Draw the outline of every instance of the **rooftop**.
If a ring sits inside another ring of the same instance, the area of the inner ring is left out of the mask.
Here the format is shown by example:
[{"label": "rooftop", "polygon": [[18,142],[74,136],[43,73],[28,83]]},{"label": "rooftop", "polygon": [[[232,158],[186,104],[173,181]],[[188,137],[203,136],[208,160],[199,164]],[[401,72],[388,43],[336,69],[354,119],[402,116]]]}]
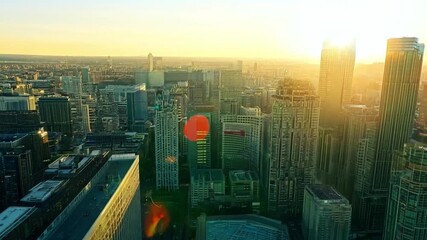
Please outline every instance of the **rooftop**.
[{"label": "rooftop", "polygon": [[206,217],[205,225],[202,223],[199,227],[206,228],[197,233],[204,233],[205,237],[196,236],[196,239],[204,239],[208,240],[225,239],[244,240],[248,239],[257,240],[285,240],[290,239],[287,227],[278,221],[260,216],[251,214],[245,215],[210,216]]},{"label": "rooftop", "polygon": [[255,172],[251,171],[235,170],[229,172],[230,181],[232,182],[243,181],[257,181],[259,180],[258,176]]},{"label": "rooftop", "polygon": [[199,169],[193,172],[195,173],[192,174],[192,178],[193,176],[195,180],[198,180],[205,179],[205,181],[225,181],[225,178],[222,170],[220,169]]},{"label": "rooftop", "polygon": [[41,182],[28,191],[30,192],[20,200],[23,202],[35,202],[33,203],[39,202],[43,202],[47,199],[58,189],[63,185],[64,181],[50,180],[46,180],[48,181]]},{"label": "rooftop", "polygon": [[17,207],[13,206],[15,207],[10,207],[0,213],[0,239],[1,239],[6,235],[9,230],[13,229],[13,226],[15,226],[20,223],[28,217],[35,209],[34,207]]},{"label": "rooftop", "polygon": [[324,201],[340,203],[348,203],[348,200],[337,192],[335,189],[330,186],[326,185],[316,184],[318,185],[311,185],[306,187],[312,196],[313,194],[314,199],[318,201]]},{"label": "rooftop", "polygon": [[84,237],[103,210],[113,195],[136,158],[135,154],[114,154],[108,161],[105,166],[105,170],[101,169],[98,174],[101,174],[93,184],[89,191],[83,196],[81,200],[66,213],[63,213],[65,218],[61,224],[54,227],[47,239],[53,239],[57,240],[64,239],[83,239]]}]

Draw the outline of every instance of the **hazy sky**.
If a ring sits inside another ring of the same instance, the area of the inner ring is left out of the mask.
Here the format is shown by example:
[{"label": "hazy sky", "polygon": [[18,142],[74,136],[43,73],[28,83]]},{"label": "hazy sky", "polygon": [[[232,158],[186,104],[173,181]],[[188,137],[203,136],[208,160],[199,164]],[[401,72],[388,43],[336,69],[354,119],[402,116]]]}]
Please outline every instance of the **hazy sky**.
[{"label": "hazy sky", "polygon": [[65,55],[144,56],[151,52],[156,56],[247,57],[296,59],[318,61],[323,40],[328,37],[347,38],[356,37],[356,57],[358,62],[383,61],[387,37],[411,36],[419,37],[420,42],[427,42],[427,0],[356,0],[352,1],[338,0],[267,0],[217,0],[213,1],[191,0],[76,0],[69,1],[53,0],[0,0],[0,53]]}]

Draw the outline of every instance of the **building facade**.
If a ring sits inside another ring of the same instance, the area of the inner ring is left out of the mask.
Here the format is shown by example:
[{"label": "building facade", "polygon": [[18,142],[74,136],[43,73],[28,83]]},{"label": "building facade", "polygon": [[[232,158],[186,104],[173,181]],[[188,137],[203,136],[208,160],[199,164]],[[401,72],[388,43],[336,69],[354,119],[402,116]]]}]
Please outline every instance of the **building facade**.
[{"label": "building facade", "polygon": [[291,216],[300,215],[302,210],[304,191],[304,187],[314,182],[315,174],[314,170],[317,154],[317,150],[319,115],[319,98],[313,94],[313,90],[306,82],[289,81],[284,83],[278,91],[273,107],[270,134],[271,152],[268,169],[269,173],[268,186],[268,211],[275,213],[279,212],[285,216]]},{"label": "building facade", "polygon": [[310,240],[313,239],[320,240],[340,240],[349,239],[350,228],[351,224],[351,206],[348,200],[341,195],[330,186],[324,185],[311,185],[305,187],[304,198],[303,221],[302,227],[303,229],[304,239]]}]

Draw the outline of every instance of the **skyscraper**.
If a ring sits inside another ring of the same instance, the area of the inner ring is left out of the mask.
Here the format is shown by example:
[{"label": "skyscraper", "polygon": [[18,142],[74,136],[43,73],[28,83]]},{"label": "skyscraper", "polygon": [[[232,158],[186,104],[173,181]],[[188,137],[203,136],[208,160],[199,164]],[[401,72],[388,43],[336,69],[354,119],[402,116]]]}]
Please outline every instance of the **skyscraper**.
[{"label": "skyscraper", "polygon": [[148,103],[147,98],[147,94],[145,84],[135,85],[133,89],[128,91],[126,99],[127,101],[127,124],[128,130],[138,132],[143,132],[144,128],[144,124],[148,119],[147,105]]},{"label": "skyscraper", "polygon": [[[212,166],[211,144],[212,140],[212,128],[209,128],[209,132],[207,133],[206,137],[202,138],[203,137],[199,137],[194,141],[188,141],[187,145],[188,147],[188,162],[191,169],[210,169]],[[206,117],[209,122],[209,126],[212,126],[212,120],[211,113],[207,112],[201,112],[191,111],[189,114],[189,118],[196,115],[200,115]]]},{"label": "skyscraper", "polygon": [[149,72],[152,72],[154,69],[154,58],[152,54],[150,52],[148,55],[148,68]]},{"label": "skyscraper", "polygon": [[305,187],[304,198],[303,221],[303,229],[304,239],[311,240],[311,239],[322,240],[340,240],[349,239],[350,228],[351,224],[351,206],[348,200],[342,196],[330,186],[324,185],[312,185]]},{"label": "skyscraper", "polygon": [[304,186],[314,183],[314,169],[317,151],[319,111],[319,97],[315,96],[312,88],[308,83],[288,80],[280,88],[273,104],[270,144],[271,146],[271,156],[269,160],[268,198],[268,210],[288,216],[300,215],[302,210],[304,191]]},{"label": "skyscraper", "polygon": [[421,146],[407,145],[403,151],[396,153],[393,159],[390,190],[389,195],[384,234],[384,239],[411,239],[420,240],[427,239],[427,218],[425,214],[427,210],[427,190],[427,149]]},{"label": "skyscraper", "polygon": [[82,79],[82,83],[84,84],[86,83],[90,83],[91,82],[90,77],[90,69],[87,65],[87,67],[82,67],[81,69]]},{"label": "skyscraper", "polygon": [[382,230],[384,222],[384,216],[386,209],[387,194],[389,186],[391,161],[393,152],[402,150],[405,143],[409,141],[411,135],[414,122],[417,99],[424,48],[424,44],[418,43],[418,38],[408,38],[393,38],[388,40],[382,89],[379,113],[379,119],[377,137],[373,147],[371,146],[375,151],[374,156],[367,159],[370,168],[365,169],[364,186],[368,186],[360,195],[363,208],[361,211],[364,218],[359,220],[365,228]]},{"label": "skyscraper", "polygon": [[260,162],[262,154],[262,141],[263,119],[260,112],[255,115],[221,115],[222,129],[222,166],[226,171],[231,170],[250,170],[254,171],[259,175],[261,175],[260,170]]},{"label": "skyscraper", "polygon": [[163,99],[158,102],[155,118],[155,145],[156,167],[156,185],[157,189],[177,190],[179,186],[178,177],[178,166],[179,148],[178,143],[179,137],[178,130],[179,132],[178,123],[178,116],[176,106],[173,100]]},{"label": "skyscraper", "polygon": [[71,107],[69,98],[65,97],[41,97],[38,101],[38,107],[40,115],[41,121],[46,122],[47,128],[48,131],[59,132],[63,133],[65,135],[72,136],[73,134],[71,114]]},{"label": "skyscraper", "polygon": [[336,45],[333,41],[324,41],[321,57],[319,80],[319,85],[318,89],[321,102],[320,107],[320,126],[334,126],[337,120],[337,114],[339,114],[343,105],[349,103],[351,99],[351,91],[355,58],[355,43],[353,42],[347,45]]}]

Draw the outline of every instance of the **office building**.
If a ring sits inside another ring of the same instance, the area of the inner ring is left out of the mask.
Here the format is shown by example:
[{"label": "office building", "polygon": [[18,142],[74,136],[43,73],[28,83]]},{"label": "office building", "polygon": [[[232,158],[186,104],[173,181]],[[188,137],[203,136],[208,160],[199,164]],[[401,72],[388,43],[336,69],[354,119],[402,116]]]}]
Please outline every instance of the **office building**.
[{"label": "office building", "polygon": [[289,80],[281,84],[274,102],[270,130],[269,150],[270,154],[267,170],[269,175],[267,192],[268,202],[268,209],[271,213],[275,214],[279,213],[285,216],[291,216],[300,215],[302,210],[304,191],[304,186],[314,183],[314,170],[317,152],[319,110],[319,97],[313,94],[313,89],[307,82],[291,81]]},{"label": "office building", "polygon": [[195,170],[190,172],[191,176],[190,187],[191,188],[190,193],[191,206],[193,207],[203,206],[204,202],[210,199],[214,199],[216,195],[217,196],[223,196],[225,193],[225,177],[223,171],[220,169],[201,169]]},{"label": "office building", "polygon": [[230,193],[232,201],[236,203],[246,203],[248,202],[253,203],[259,201],[259,193],[260,187],[259,182],[259,178],[257,173],[252,171],[234,170],[229,172],[230,188]]},{"label": "office building", "polygon": [[242,115],[221,115],[222,129],[222,166],[225,171],[234,170],[249,170],[254,171],[258,174],[260,174],[260,164],[262,153],[262,140],[263,118],[260,112],[250,115],[247,108],[242,108],[248,114]]},{"label": "office building", "polygon": [[319,240],[340,240],[349,239],[350,228],[351,224],[351,212],[352,210],[348,200],[341,195],[334,189],[330,186],[324,185],[311,185],[306,187],[304,193],[304,202],[302,226],[304,238],[308,240],[314,239]]},{"label": "office building", "polygon": [[41,122],[40,117],[36,110],[31,111],[0,111],[0,133],[22,133],[36,131],[43,127],[43,123]]},{"label": "office building", "polygon": [[49,149],[47,132],[43,131],[43,129],[39,129],[38,131],[19,133],[0,134],[0,167],[3,174],[4,180],[0,182],[1,187],[5,192],[0,195],[6,201],[1,201],[6,205],[0,206],[1,209],[16,203],[26,194],[28,190],[43,179],[43,173],[45,166],[44,161],[49,160],[51,156]]},{"label": "office building", "polygon": [[35,97],[31,95],[1,95],[0,98],[0,111],[21,111],[36,110],[35,101]]},{"label": "office building", "polygon": [[[188,141],[187,145],[188,147],[187,158],[191,169],[210,169],[212,166],[212,148],[211,144],[212,140],[212,118],[211,113],[207,112],[199,112],[194,110],[189,112],[189,117],[198,115],[206,117],[209,122],[209,128],[208,133],[200,131],[197,131],[198,136],[195,141]],[[204,137],[199,137],[199,134],[206,136]]]},{"label": "office building", "polygon": [[[9,237],[9,239],[25,239],[30,233],[32,229],[32,225],[28,225],[20,228],[20,232],[16,231],[15,234],[10,234],[14,229],[15,227],[19,226],[24,222],[36,211],[35,207],[12,206],[8,208],[2,212],[0,212],[0,219],[2,219],[0,226],[0,239],[8,239],[5,237]],[[33,223],[36,224],[35,220]]]},{"label": "office building", "polygon": [[148,62],[148,71],[151,72],[154,70],[154,58],[152,54],[150,53],[149,53],[147,58]]},{"label": "office building", "polygon": [[159,101],[158,103],[154,122],[155,128],[155,145],[156,167],[156,189],[177,190],[179,187],[178,177],[179,137],[178,117],[176,105],[174,101],[168,99],[165,95],[165,99]]},{"label": "office building", "polygon": [[145,84],[135,85],[133,90],[127,92],[127,98],[126,96],[127,104],[127,126],[129,131],[142,132],[144,131],[144,125],[148,118],[148,114],[147,110],[148,106],[147,95]]},{"label": "office building", "polygon": [[334,186],[336,186],[337,180],[338,182],[337,175],[339,166],[341,143],[341,135],[340,137],[339,132],[336,128],[328,127],[323,127],[319,126],[318,148],[317,152],[316,171],[316,179],[322,183]]},{"label": "office building", "polygon": [[142,239],[141,222],[141,208],[139,170],[139,159],[138,155],[132,154],[114,154],[108,160],[99,170],[86,187],[82,189],[78,195],[50,225],[39,237],[39,239]]},{"label": "office building", "polygon": [[337,45],[331,39],[324,42],[321,56],[319,80],[319,86],[318,90],[321,102],[320,107],[321,107],[320,114],[320,126],[335,126],[337,120],[337,116],[340,114],[342,107],[346,104],[350,103],[353,74],[355,62],[355,45],[354,41],[344,45]]},{"label": "office building", "polygon": [[82,93],[82,79],[81,77],[71,76],[63,76],[60,78],[62,90],[66,93],[69,94],[76,96],[80,96]]},{"label": "office building", "polygon": [[357,170],[358,154],[362,154],[364,150],[358,151],[361,141],[367,137],[367,132],[370,126],[377,124],[378,108],[372,107],[368,107],[364,105],[346,105],[344,108],[344,120],[342,150],[340,157],[340,161],[337,164],[336,179],[336,189],[344,196],[351,201],[353,200],[354,188]]},{"label": "office building", "polygon": [[81,70],[81,79],[83,84],[91,83],[90,74],[90,69],[87,65],[87,67],[82,67]]},{"label": "office building", "polygon": [[389,186],[391,161],[393,152],[402,150],[405,144],[410,139],[414,122],[423,56],[424,49],[424,45],[419,43],[417,38],[403,38],[393,38],[388,40],[382,89],[379,113],[379,119],[377,136],[374,142],[374,146],[368,146],[374,149],[374,153],[369,155],[367,159],[367,168],[364,169],[363,184],[364,188],[359,195],[360,206],[358,223],[365,229],[369,229],[381,231],[384,226],[384,220]]},{"label": "office building", "polygon": [[71,114],[71,106],[69,98],[65,97],[41,97],[38,101],[38,107],[41,121],[46,122],[47,131],[60,132],[65,135],[69,136],[73,135],[72,123]]},{"label": "office building", "polygon": [[427,167],[427,149],[423,146],[417,146],[408,144],[401,153],[397,152],[394,157],[390,182],[391,182],[387,207],[387,211],[385,220],[384,239],[411,239],[418,240],[427,239],[427,219],[424,214],[427,210]]},{"label": "office building", "polygon": [[197,220],[196,240],[208,240],[223,239],[244,240],[248,239],[255,240],[287,240],[291,239],[286,225],[284,225],[279,221],[256,215],[251,214],[239,215],[208,216],[207,216],[203,213]]},{"label": "office building", "polygon": [[90,132],[91,132],[91,126],[90,117],[89,112],[90,114],[90,108],[88,104],[83,104],[82,107],[82,131],[87,133]]}]

